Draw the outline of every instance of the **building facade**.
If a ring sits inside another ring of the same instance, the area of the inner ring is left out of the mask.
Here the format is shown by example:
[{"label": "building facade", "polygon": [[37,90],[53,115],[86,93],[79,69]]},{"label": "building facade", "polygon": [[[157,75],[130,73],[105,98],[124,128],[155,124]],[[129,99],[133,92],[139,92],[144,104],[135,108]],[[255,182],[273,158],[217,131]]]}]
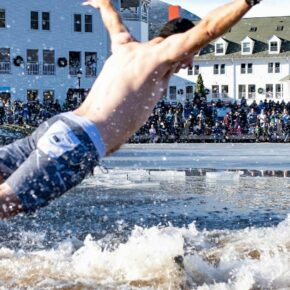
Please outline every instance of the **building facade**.
[{"label": "building facade", "polygon": [[[42,102],[57,99],[62,103],[69,96],[77,95],[80,97],[84,97],[93,83],[110,53],[110,43],[109,38],[98,11],[88,6],[82,6],[80,1],[64,0],[54,0],[46,1],[28,0],[21,2],[14,0],[1,0],[0,5],[0,99],[4,102],[11,100],[33,101],[38,100]],[[149,0],[114,0],[113,2],[117,9],[122,13],[124,21],[136,39],[141,40],[148,38],[148,6]]]},{"label": "building facade", "polygon": [[[180,80],[187,80],[196,83],[198,75],[201,74],[208,93],[207,97],[207,101],[216,100],[220,99],[224,101],[238,101],[244,97],[250,103],[254,100],[258,101],[266,99],[276,101],[290,101],[290,16],[286,17],[278,17],[244,18],[224,35],[207,46],[197,53],[194,60],[192,69],[183,70],[177,75]],[[183,81],[177,82],[171,82],[165,99],[169,101],[185,101],[191,94],[185,94],[187,83]],[[178,94],[182,91],[182,95]]]}]

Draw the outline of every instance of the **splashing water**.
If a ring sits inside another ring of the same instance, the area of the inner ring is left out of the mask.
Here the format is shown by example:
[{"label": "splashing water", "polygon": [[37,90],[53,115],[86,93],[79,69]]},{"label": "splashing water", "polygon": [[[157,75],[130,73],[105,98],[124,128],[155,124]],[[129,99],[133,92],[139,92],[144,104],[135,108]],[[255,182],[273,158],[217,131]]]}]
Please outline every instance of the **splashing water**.
[{"label": "splashing water", "polygon": [[37,289],[201,289],[278,289],[290,287],[290,216],[276,227],[266,228],[249,228],[231,231],[227,230],[198,231],[194,223],[182,228],[170,226],[156,226],[149,228],[135,227],[128,239],[125,243],[104,244],[102,240],[95,240],[89,235],[85,238],[84,242],[69,240],[59,243],[57,248],[33,251],[13,250],[2,247],[0,251],[0,284],[3,289],[18,289],[22,288]]}]

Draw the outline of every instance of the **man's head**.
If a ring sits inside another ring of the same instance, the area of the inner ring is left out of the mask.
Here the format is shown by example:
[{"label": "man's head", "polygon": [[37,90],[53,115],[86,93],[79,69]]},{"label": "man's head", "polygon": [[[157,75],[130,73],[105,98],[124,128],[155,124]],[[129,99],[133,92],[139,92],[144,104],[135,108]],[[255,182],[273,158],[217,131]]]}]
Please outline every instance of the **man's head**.
[{"label": "man's head", "polygon": [[[158,36],[164,38],[166,38],[172,35],[180,33],[183,33],[189,30],[194,27],[194,25],[190,20],[183,18],[176,18],[166,23],[161,29]],[[189,54],[191,55],[186,55],[179,63],[175,70],[175,73],[178,73],[181,68],[185,69],[186,68],[192,68],[193,54]]]},{"label": "man's head", "polygon": [[169,21],[161,28],[158,36],[164,38],[166,38],[174,34],[186,32],[188,30],[194,27],[194,24],[189,20],[185,18],[177,18],[170,21]]}]

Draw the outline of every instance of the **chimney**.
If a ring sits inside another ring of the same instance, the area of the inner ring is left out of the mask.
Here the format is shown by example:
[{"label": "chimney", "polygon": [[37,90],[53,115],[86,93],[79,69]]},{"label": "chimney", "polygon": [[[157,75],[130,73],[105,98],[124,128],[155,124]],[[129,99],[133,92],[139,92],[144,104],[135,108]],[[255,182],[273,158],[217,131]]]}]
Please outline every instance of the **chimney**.
[{"label": "chimney", "polygon": [[175,18],[179,18],[181,13],[181,7],[177,5],[169,5],[168,8],[168,19],[169,21],[175,19]]}]

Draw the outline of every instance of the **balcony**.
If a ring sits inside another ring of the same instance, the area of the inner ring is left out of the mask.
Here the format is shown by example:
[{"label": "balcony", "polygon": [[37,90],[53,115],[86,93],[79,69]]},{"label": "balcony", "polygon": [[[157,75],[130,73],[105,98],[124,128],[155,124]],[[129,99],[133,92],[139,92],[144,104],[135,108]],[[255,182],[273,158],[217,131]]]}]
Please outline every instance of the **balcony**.
[{"label": "balcony", "polygon": [[42,73],[44,75],[55,75],[55,64],[45,64],[47,63],[43,64],[42,69],[43,70]]},{"label": "balcony", "polygon": [[40,73],[40,64],[38,63],[27,63],[26,66],[26,73],[29,75],[39,75]]},{"label": "balcony", "polygon": [[10,74],[11,72],[11,63],[9,62],[0,62],[0,74]]}]

